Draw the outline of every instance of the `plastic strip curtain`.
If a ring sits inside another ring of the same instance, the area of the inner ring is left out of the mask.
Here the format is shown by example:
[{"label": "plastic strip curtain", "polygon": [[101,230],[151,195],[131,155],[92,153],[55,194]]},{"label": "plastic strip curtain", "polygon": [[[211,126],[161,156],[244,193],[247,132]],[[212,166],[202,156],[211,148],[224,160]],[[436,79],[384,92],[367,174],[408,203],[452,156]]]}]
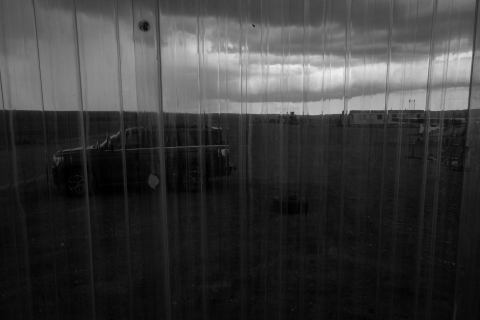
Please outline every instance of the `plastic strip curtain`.
[{"label": "plastic strip curtain", "polygon": [[304,319],[478,319],[478,151],[478,78],[477,3],[473,0],[319,0],[161,0],[67,0],[1,0],[0,5],[0,266],[0,316],[5,319],[207,319],[299,318]]}]

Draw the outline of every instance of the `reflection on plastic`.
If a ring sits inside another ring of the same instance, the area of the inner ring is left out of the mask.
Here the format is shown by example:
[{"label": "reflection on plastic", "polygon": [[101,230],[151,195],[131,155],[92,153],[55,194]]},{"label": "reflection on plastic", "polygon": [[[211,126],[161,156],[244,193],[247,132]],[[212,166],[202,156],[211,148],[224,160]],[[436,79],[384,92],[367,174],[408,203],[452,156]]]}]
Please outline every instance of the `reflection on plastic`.
[{"label": "reflection on plastic", "polygon": [[148,182],[149,186],[153,189],[155,189],[157,185],[158,185],[160,180],[159,179],[156,175],[152,174],[150,174],[148,180]]}]

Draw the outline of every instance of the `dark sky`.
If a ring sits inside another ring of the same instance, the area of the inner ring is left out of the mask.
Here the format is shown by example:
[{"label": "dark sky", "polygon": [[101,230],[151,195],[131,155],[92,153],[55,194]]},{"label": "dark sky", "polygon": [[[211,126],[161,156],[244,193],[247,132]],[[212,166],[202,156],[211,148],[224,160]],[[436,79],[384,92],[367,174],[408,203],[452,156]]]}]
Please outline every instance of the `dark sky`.
[{"label": "dark sky", "polygon": [[[433,0],[417,1],[374,1],[370,0],[338,1],[201,1],[164,1],[161,9],[163,14],[164,58],[169,61],[168,67],[175,66],[178,79],[184,74],[191,76],[200,73],[202,79],[208,79],[191,98],[212,100],[227,99],[237,103],[248,101],[252,103],[271,102],[301,103],[305,101],[317,102],[327,99],[338,99],[368,95],[382,95],[388,89],[398,101],[402,92],[420,98],[419,106],[425,103],[430,52],[432,55],[432,89],[447,88],[445,108],[458,108],[466,98],[470,70],[475,4],[473,0],[458,1],[442,0],[438,1],[435,9]],[[179,52],[186,48],[187,55],[179,56],[171,53],[172,45]],[[247,81],[241,91],[241,77]],[[171,91],[166,88],[166,99],[170,98]],[[385,108],[384,103],[371,108]],[[192,58],[196,59],[196,63],[187,62]],[[387,66],[390,71],[387,84]]]},{"label": "dark sky", "polygon": [[[200,108],[213,112],[222,106],[232,112],[240,110],[283,112],[291,109],[300,112],[321,113],[326,107],[331,112],[340,112],[344,108],[352,109],[365,108],[377,109],[406,107],[406,101],[415,97],[419,108],[425,108],[427,82],[429,71],[431,76],[431,108],[459,109],[467,107],[473,39],[475,0],[331,0],[327,1],[269,0],[160,0],[160,36],[163,106],[165,110],[196,112]],[[35,1],[36,17],[30,1],[5,0],[2,4],[3,33],[2,48],[2,75],[14,84],[4,98],[17,109],[39,108],[37,101],[43,98],[47,109],[79,109],[83,98],[84,110],[110,110],[119,108],[119,88],[121,79],[124,109],[131,110],[158,108],[158,92],[144,89],[146,83],[153,83],[157,75],[155,66],[157,46],[153,31],[143,34],[135,27],[140,19],[147,19],[155,23],[156,11],[142,7],[150,1],[98,0],[68,1]],[[75,39],[75,16],[79,35],[78,45]],[[116,35],[117,21],[120,33],[118,48]],[[118,20],[115,19],[115,3],[118,3]],[[43,73],[40,86],[39,64]],[[386,91],[392,94],[385,100]],[[443,99],[441,88],[446,90]]]}]

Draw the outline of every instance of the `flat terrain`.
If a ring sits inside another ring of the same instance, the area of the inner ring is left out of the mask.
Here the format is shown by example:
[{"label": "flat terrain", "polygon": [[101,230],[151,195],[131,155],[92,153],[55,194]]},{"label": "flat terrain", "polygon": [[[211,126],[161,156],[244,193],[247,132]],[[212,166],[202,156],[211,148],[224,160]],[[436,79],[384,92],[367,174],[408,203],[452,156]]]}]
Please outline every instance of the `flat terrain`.
[{"label": "flat terrain", "polygon": [[[341,128],[320,123],[293,125],[249,123],[247,118],[230,117],[222,127],[227,127],[232,162],[239,168],[230,177],[212,179],[204,190],[198,193],[168,191],[163,204],[159,192],[121,187],[101,191],[87,198],[69,197],[52,185],[49,169],[52,155],[59,147],[78,146],[81,140],[73,135],[69,140],[49,140],[46,152],[44,143],[16,146],[16,150],[1,149],[0,159],[4,174],[0,177],[1,239],[0,313],[7,319],[23,318],[46,319],[91,319],[95,308],[96,319],[127,319],[131,313],[134,319],[160,318],[166,309],[163,301],[169,301],[172,318],[202,319],[272,318],[343,319],[374,319],[377,311],[380,319],[413,319],[415,310],[422,320],[431,309],[432,319],[452,319],[460,206],[463,172],[450,171],[438,162],[436,141],[427,148],[431,160],[423,161],[424,143],[419,141],[410,149],[416,128]],[[17,188],[10,188],[10,173],[14,174]],[[101,133],[89,136],[93,144]],[[239,131],[240,123],[249,129]]]}]

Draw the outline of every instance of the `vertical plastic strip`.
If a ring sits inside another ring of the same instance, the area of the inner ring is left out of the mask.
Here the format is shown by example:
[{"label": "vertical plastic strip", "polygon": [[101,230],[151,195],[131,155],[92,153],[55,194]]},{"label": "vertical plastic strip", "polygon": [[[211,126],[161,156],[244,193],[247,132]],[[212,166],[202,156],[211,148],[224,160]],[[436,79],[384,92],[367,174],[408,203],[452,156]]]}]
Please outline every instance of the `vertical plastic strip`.
[{"label": "vertical plastic strip", "polygon": [[[218,266],[218,276],[221,280],[220,291],[221,296],[224,296],[225,292],[224,287],[225,271],[224,269],[223,242],[225,232],[224,229],[224,221],[222,213],[223,209],[223,205],[221,201],[225,185],[223,182],[219,185],[220,191],[215,190],[213,197],[213,201],[215,206],[215,211],[219,216],[218,221],[215,225],[216,233],[221,242],[218,246],[217,251],[215,255],[218,256],[217,264]],[[218,5],[215,12],[216,44],[217,48],[215,52],[216,56],[216,84],[217,108],[217,122],[220,128],[222,128],[222,108],[221,89],[221,57],[222,35],[222,30],[220,20],[221,5]],[[219,314],[225,314],[225,300],[221,300],[219,308]],[[219,159],[220,168],[223,164],[227,169],[228,161]],[[224,144],[223,142],[224,136],[223,136],[217,144]],[[222,131],[222,135],[226,135],[226,126],[224,131]],[[215,189],[217,188],[218,184],[214,182]],[[213,172],[216,172],[215,168],[211,168]],[[223,170],[220,170],[220,174],[223,174]]]},{"label": "vertical plastic strip", "polygon": [[[229,153],[230,151],[230,147],[229,122],[230,104],[229,85],[228,87],[229,79],[228,47],[229,41],[229,32],[227,15],[228,7],[227,2],[223,2],[224,6],[223,5],[224,12],[223,19],[225,27],[223,31],[225,39],[224,40],[224,51],[223,53],[225,58],[224,65],[225,78],[224,97],[225,110],[224,111],[225,115],[223,124],[224,124],[226,133],[225,140],[226,145],[229,146]],[[231,223],[230,225],[232,219],[228,219],[226,222],[227,233],[226,240],[227,244],[225,247],[225,252],[230,253],[232,250],[230,235],[231,227]],[[232,274],[232,265],[231,260],[227,254],[226,263],[227,277],[231,278]],[[226,312],[229,320],[231,313],[232,307],[227,299],[227,307]],[[233,189],[230,189],[230,183],[227,177],[226,186],[227,191]],[[227,296],[230,296],[232,293],[231,285],[227,290]]]},{"label": "vertical plastic strip", "polygon": [[283,250],[283,241],[284,235],[283,231],[284,219],[283,214],[287,211],[283,204],[282,200],[285,196],[284,186],[283,181],[288,172],[285,168],[283,159],[285,154],[284,143],[285,138],[284,135],[283,123],[284,119],[285,91],[285,30],[285,3],[289,0],[282,0],[280,6],[281,28],[281,46],[282,50],[281,54],[281,69],[279,85],[281,92],[281,108],[280,110],[278,132],[279,164],[280,167],[279,172],[278,184],[280,204],[279,208],[278,241],[278,302],[278,316],[280,320],[282,319],[284,307],[284,277],[284,269],[283,262],[285,258]]},{"label": "vertical plastic strip", "polygon": [[[82,165],[84,172],[88,172],[86,149],[86,144],[87,144],[85,131],[84,108],[82,81],[80,58],[79,37],[78,28],[76,0],[73,0],[74,28],[75,32],[74,32],[76,51],[76,60],[78,73],[79,95],[78,99],[79,99],[81,109],[80,114],[81,112],[80,120],[82,148],[82,157],[83,161]],[[90,215],[90,210],[89,197],[85,197],[86,204],[86,222],[88,249],[88,255],[90,271],[89,279],[91,287],[91,299],[92,319],[95,320],[96,316],[95,290],[94,277],[93,249],[92,244],[92,239]],[[87,195],[89,194],[89,181],[88,174],[85,175],[86,180],[85,193]]]},{"label": "vertical plastic strip", "polygon": [[[164,309],[161,315],[161,317],[167,320],[171,320],[171,304],[170,271],[169,235],[167,201],[166,191],[167,187],[165,178],[161,178],[159,184],[158,196],[160,201],[160,226],[162,235],[161,238],[160,251],[162,267],[163,288],[161,288],[163,296],[163,305]],[[161,30],[160,25],[160,9],[158,0],[153,7],[156,17],[155,31],[157,69],[156,68],[157,83],[157,87],[152,89],[157,90],[158,98],[156,102],[159,107],[157,120],[158,126],[158,138],[160,151],[157,155],[159,159],[159,177],[166,177],[165,154],[165,117],[162,99],[163,93],[161,54],[160,41]]]},{"label": "vertical plastic strip", "polygon": [[[368,48],[371,40],[370,37],[374,39],[374,34],[370,28],[369,13],[372,7],[370,4],[370,0],[365,2],[364,11],[364,18],[365,37],[363,55],[363,74],[362,76],[364,80],[362,85],[361,106],[361,110],[368,115],[369,109],[366,108],[368,99],[369,80],[370,80],[367,74],[369,64],[368,57],[370,53]],[[371,183],[367,180],[366,189],[360,180],[358,186],[359,193],[363,193],[361,197],[365,197],[365,203],[360,206],[359,203],[359,211],[364,211],[363,215],[357,214],[356,236],[363,233],[363,245],[361,250],[363,251],[364,264],[366,264],[368,260],[367,246],[370,240],[367,235],[368,233],[368,193],[371,189]],[[360,282],[358,285],[359,293],[364,299],[360,298],[355,299],[359,308],[365,312],[366,306],[364,305],[366,300],[365,298],[367,291],[366,289],[368,281],[366,274],[367,274],[367,266],[359,267],[361,256],[357,251],[355,262],[355,279]],[[362,159],[361,167],[366,166],[367,176],[371,177],[370,168],[370,154],[371,146],[366,138],[362,138],[366,150]],[[363,137],[368,136],[370,139],[370,127],[362,128],[361,136]],[[362,270],[363,272],[363,278],[359,275]],[[357,283],[353,284],[357,287]]]},{"label": "vertical plastic strip", "polygon": [[[46,81],[42,75],[38,32],[37,19],[35,0],[32,0],[32,5],[34,22],[35,30],[35,35],[38,63],[39,84],[40,88],[41,100],[41,108],[43,125],[43,129],[45,145],[45,154],[47,154],[48,148],[48,142],[46,128],[46,122],[45,115],[46,117],[45,102],[43,83]],[[48,166],[46,170],[48,192],[49,202],[49,210],[51,227],[52,241],[53,265],[53,269],[55,297],[55,302],[56,318],[60,320],[59,309],[58,288],[57,269],[56,252],[55,248],[56,244],[54,218],[52,207],[53,206],[52,201],[51,186],[49,182],[48,173]],[[47,159],[45,158],[47,166]],[[0,87],[1,90],[1,84]]]},{"label": "vertical plastic strip", "polygon": [[[390,281],[391,283],[389,292],[390,296],[390,304],[389,308],[390,310],[389,314],[390,318],[394,318],[395,304],[394,297],[396,276],[397,248],[397,227],[399,216],[402,212],[399,212],[400,203],[399,202],[401,172],[402,166],[401,167],[402,159],[402,146],[403,128],[404,126],[402,122],[399,122],[397,132],[397,147],[395,160],[396,166],[395,172],[394,189],[393,217],[391,227],[392,225],[392,249],[390,267]],[[407,51],[408,43],[405,43],[404,47],[402,68],[401,89],[401,94],[399,112],[398,117],[400,121],[404,120],[404,111],[405,87],[407,64]],[[409,0],[406,12],[405,23],[404,29],[408,30],[409,24],[410,4],[410,0]]]},{"label": "vertical plastic strip", "polygon": [[[205,151],[204,150],[205,146],[203,142],[204,128],[205,127],[203,113],[204,109],[204,94],[205,78],[204,74],[205,70],[204,47],[204,4],[202,0],[196,0],[196,13],[197,31],[196,38],[197,46],[198,66],[197,81],[198,91],[197,95],[198,99],[197,128],[197,140],[196,142],[199,146],[197,153],[197,157],[202,160],[205,159]],[[206,223],[204,215],[205,214],[204,201],[204,186],[201,186],[200,190],[200,203],[201,237],[200,241],[201,245],[201,270],[202,278],[201,282],[202,290],[202,298],[203,318],[208,319],[208,306],[206,289],[207,287],[207,271],[206,266],[207,256],[206,229],[205,225]],[[205,174],[204,167],[205,167],[204,163],[198,163],[201,182]]]},{"label": "vertical plastic strip", "polygon": [[[419,213],[419,217],[417,247],[415,275],[414,308],[414,319],[417,320],[419,316],[419,302],[421,275],[421,259],[423,243],[423,230],[425,210],[425,194],[427,183],[427,160],[428,156],[429,134],[424,135],[423,168]],[[430,40],[430,45],[428,65],[427,94],[426,92],[425,120],[424,125],[427,133],[430,125],[430,119],[431,99],[433,88],[432,89],[434,66],[434,54],[435,47],[434,43],[435,35],[435,29],[437,17],[438,0],[433,0],[433,9],[431,29]]]},{"label": "vertical plastic strip", "polygon": [[435,168],[434,197],[430,247],[430,263],[428,275],[428,281],[427,314],[426,319],[430,320],[432,317],[432,304],[435,260],[436,256],[437,226],[440,179],[441,172],[442,146],[442,142],[444,127],[444,120],[445,100],[448,83],[448,75],[447,73],[449,65],[450,53],[451,31],[452,26],[451,22],[452,12],[452,4],[453,0],[450,0],[449,4],[448,29],[447,41],[445,42],[446,50],[441,50],[444,55],[441,92],[440,110],[440,120],[437,145],[437,162]]},{"label": "vertical plastic strip", "polygon": [[[17,184],[14,181],[15,166],[14,163],[14,154],[10,155],[9,143],[12,147],[14,153],[15,151],[13,123],[13,112],[10,110],[6,110],[5,95],[2,72],[0,74],[0,90],[2,94],[2,104],[4,113],[9,121],[8,128],[5,126],[6,139],[8,139],[8,129],[10,129],[10,140],[6,144],[9,168],[8,166],[9,184],[8,188],[10,195],[10,205],[13,212],[15,198],[14,193],[14,189]],[[20,274],[20,263],[18,254],[17,231],[16,220],[14,215],[12,230],[14,240],[13,243],[13,250],[15,257],[14,259],[16,263],[15,270],[17,292],[18,310],[21,319],[25,319],[24,303],[21,295],[22,289]],[[3,37],[4,53],[6,57],[6,42]],[[8,103],[11,107],[10,93],[7,95]],[[29,283],[27,283],[27,290],[29,287]],[[8,77],[8,69],[6,72]],[[1,219],[3,220],[3,214]],[[12,214],[15,215],[14,211]],[[3,226],[3,221],[2,222],[2,228]]]},{"label": "vertical plastic strip", "polygon": [[[282,162],[283,172],[280,179],[280,188],[282,188],[282,193],[281,200],[290,198],[291,191],[290,182],[291,173],[290,164],[290,128],[288,124],[288,113],[290,109],[290,98],[291,88],[290,84],[291,78],[291,50],[290,46],[291,40],[290,1],[286,0],[282,2],[283,8],[282,16],[283,28],[286,29],[286,35],[284,31],[283,46],[283,55],[287,57],[283,60],[282,83],[283,83],[282,92],[285,93],[282,97],[282,123],[280,126],[281,140],[280,138],[282,151],[280,157]],[[291,253],[289,251],[289,240],[290,226],[287,215],[291,214],[289,206],[286,202],[281,211],[281,222],[280,226],[281,230],[281,250],[284,250],[280,261],[282,273],[281,285],[280,289],[283,293],[281,303],[281,319],[287,311],[284,303],[292,298],[289,297],[290,290],[289,283],[290,265],[289,261]],[[286,214],[285,218],[282,214]]]},{"label": "vertical plastic strip", "polygon": [[247,300],[248,282],[247,276],[248,260],[248,246],[247,213],[246,198],[247,178],[246,145],[247,141],[246,132],[246,125],[245,120],[247,111],[248,97],[247,87],[248,75],[247,61],[248,57],[247,40],[247,25],[246,0],[239,0],[239,26],[240,30],[239,49],[239,71],[240,81],[239,85],[240,99],[239,128],[238,126],[239,144],[239,192],[240,206],[239,210],[240,236],[239,240],[240,242],[240,268],[239,272],[240,278],[240,318],[243,320],[248,318],[248,304]]},{"label": "vertical plastic strip", "polygon": [[[192,218],[191,214],[192,208],[191,201],[191,197],[188,193],[186,202],[187,216],[187,227],[186,227],[188,255],[188,261],[190,268],[188,268],[188,278],[187,285],[188,283],[187,301],[194,301],[192,290],[194,286],[194,281],[193,270],[194,263],[193,258],[194,256],[192,248],[193,244],[192,235]],[[182,0],[181,6],[182,20],[182,30],[183,52],[182,52],[184,61],[187,61],[187,46],[186,44],[187,40],[185,24],[185,0]],[[183,93],[183,99],[186,103],[187,97],[187,72],[184,72],[183,83],[184,88]],[[190,318],[193,317],[195,310],[193,310],[193,302],[187,313]],[[185,142],[189,140],[186,137],[187,133],[186,128],[183,132],[179,130],[179,134],[185,136]],[[183,114],[185,121],[185,126],[187,122],[187,110],[185,109]],[[188,162],[188,155],[186,152],[184,159]]]},{"label": "vertical plastic strip", "polygon": [[134,319],[133,313],[134,315],[133,292],[134,289],[133,284],[131,251],[130,222],[128,191],[127,183],[128,184],[126,164],[125,138],[125,129],[123,97],[122,63],[122,59],[120,39],[119,10],[119,0],[115,0],[114,7],[114,14],[115,32],[117,55],[117,69],[118,77],[117,82],[118,82],[120,114],[120,127],[122,146],[121,154],[122,160],[123,189],[125,217],[126,243],[127,274],[128,278],[127,280],[128,284],[128,315],[130,320]]},{"label": "vertical plastic strip", "polygon": [[347,122],[349,102],[350,63],[351,53],[351,32],[352,2],[351,0],[347,0],[346,5],[346,16],[344,54],[344,76],[343,98],[344,102],[343,109],[342,144],[341,174],[340,209],[338,243],[337,297],[336,299],[337,317],[339,319],[343,318],[343,304],[344,266],[344,241],[345,223],[346,173],[347,151]]},{"label": "vertical plastic strip", "polygon": [[381,270],[382,272],[381,254],[383,226],[384,212],[384,206],[385,196],[384,192],[385,186],[386,164],[387,160],[386,159],[387,133],[388,106],[390,90],[389,82],[390,78],[391,58],[391,48],[393,28],[393,0],[390,0],[389,13],[388,43],[387,52],[388,56],[387,61],[387,67],[385,89],[385,105],[383,119],[384,119],[383,130],[382,166],[381,169],[380,196],[378,237],[377,252],[377,269],[376,288],[375,311],[375,318],[379,320],[380,314],[380,306],[379,302],[381,291],[380,284]]},{"label": "vertical plastic strip", "polygon": [[[13,91],[17,88],[12,88],[13,84],[10,82],[13,77],[10,73],[7,62],[8,54],[6,29],[5,25],[2,25],[3,29],[2,36],[2,40],[4,60],[5,76],[1,78],[2,96],[7,96],[7,99],[3,98],[3,105],[5,109],[10,108],[8,114],[10,137],[11,153],[9,148],[8,158],[10,165],[9,169],[10,183],[10,200],[13,219],[12,232],[14,239],[14,248],[16,265],[17,287],[18,290],[19,310],[22,319],[27,319],[32,318],[33,309],[32,300],[32,287],[30,263],[28,254],[29,250],[29,243],[27,233],[26,214],[22,205],[19,191],[20,183],[18,176],[19,170],[17,162],[17,147],[16,147],[14,126],[15,112],[12,100]],[[24,243],[24,247],[25,279],[25,285],[22,285],[19,247],[20,249],[22,243],[19,243],[19,237]],[[22,294],[26,291],[25,295],[31,299],[22,299]],[[23,233],[19,230],[18,225],[23,225]],[[10,13],[7,7],[4,14]],[[4,16],[5,21],[9,21]]]},{"label": "vertical plastic strip", "polygon": [[309,127],[309,123],[305,121],[305,110],[308,115],[309,99],[308,91],[309,89],[309,77],[310,39],[310,21],[309,16],[310,4],[310,0],[305,0],[303,4],[303,27],[302,70],[302,112],[299,127],[300,134],[298,143],[300,147],[299,157],[300,191],[299,197],[300,209],[299,211],[300,217],[299,239],[300,243],[299,247],[300,251],[299,284],[299,295],[298,299],[299,309],[298,315],[299,319],[305,319],[306,296],[305,298],[306,282],[306,217],[307,213],[306,209],[307,203],[306,188],[308,171],[306,167],[307,157],[306,158],[307,151],[304,145],[308,140]]},{"label": "vertical plastic strip", "polygon": [[[318,229],[317,234],[316,271],[317,282],[315,289],[315,301],[324,301],[326,296],[325,290],[321,293],[326,284],[326,245],[327,227],[326,223],[327,219],[327,206],[328,198],[321,194],[315,194],[315,196],[320,197],[320,207],[318,213],[317,227]],[[327,53],[327,42],[328,38],[327,25],[328,27],[327,19],[331,20],[332,12],[330,2],[326,0],[323,0],[322,13],[322,24],[321,28],[322,32],[322,72],[321,99],[320,144],[322,147],[319,151],[321,160],[328,159],[328,154],[323,147],[328,140],[324,132],[329,130],[329,123],[323,119],[328,116],[326,111],[327,99],[326,97],[327,87],[326,83],[329,78],[327,78],[327,65],[326,60],[329,56]],[[316,303],[315,314],[319,317],[326,316],[326,312],[323,303]],[[324,185],[328,187],[328,175],[326,173]],[[328,165],[328,161],[321,161],[322,165],[324,162]],[[314,178],[320,179],[323,177],[319,176]],[[326,198],[323,202],[321,198]]]},{"label": "vertical plastic strip", "polygon": [[480,295],[480,288],[478,284],[480,279],[478,270],[480,265],[478,253],[478,248],[479,239],[478,226],[480,222],[478,213],[480,208],[478,189],[479,191],[480,174],[478,166],[480,162],[480,117],[478,96],[480,79],[480,46],[479,18],[480,1],[476,0],[472,53],[468,102],[468,116],[467,121],[464,166],[461,210],[459,220],[458,249],[456,265],[456,276],[453,320],[468,319],[477,319],[480,315],[480,311],[478,307],[478,299]]},{"label": "vertical plastic strip", "polygon": [[[261,115],[269,115],[269,83],[270,79],[269,42],[270,38],[269,11],[269,0],[261,0],[261,82],[262,86],[261,105]],[[262,248],[261,255],[262,275],[263,279],[262,283],[263,297],[263,310],[262,315],[263,319],[268,319],[269,314],[268,303],[268,263],[269,241],[268,233],[270,222],[268,209],[269,183],[269,172],[265,170],[262,178],[264,186],[262,186],[262,195],[267,199],[263,199],[261,213],[263,217],[262,224]],[[263,165],[268,166],[268,154],[267,149],[269,138],[270,138],[268,125],[264,117],[262,117],[262,149]]]}]

